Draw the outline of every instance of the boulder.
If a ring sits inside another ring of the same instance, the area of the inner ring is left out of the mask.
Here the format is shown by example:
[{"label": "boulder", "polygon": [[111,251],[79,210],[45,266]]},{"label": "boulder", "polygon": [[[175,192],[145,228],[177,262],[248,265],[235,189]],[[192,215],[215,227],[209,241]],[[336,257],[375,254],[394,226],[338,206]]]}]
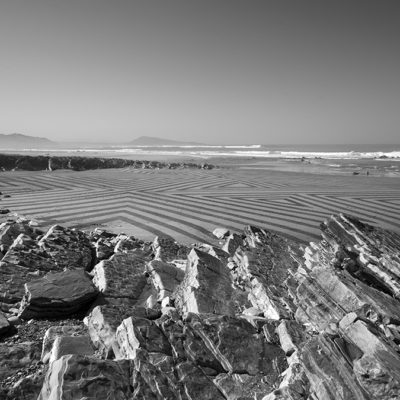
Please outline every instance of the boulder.
[{"label": "boulder", "polygon": [[87,308],[96,297],[98,292],[88,276],[83,270],[67,270],[67,271],[56,273],[49,273],[44,277],[30,282],[25,285],[25,295],[21,303],[20,314],[20,318],[24,319],[39,318],[59,318],[76,313]]},{"label": "boulder", "polygon": [[101,360],[92,357],[80,355],[65,355],[50,364],[48,371],[45,377],[43,387],[37,400],[70,399],[86,399],[107,400],[111,399],[120,400],[130,400],[132,395],[130,380],[130,362],[126,360],[119,361]]}]

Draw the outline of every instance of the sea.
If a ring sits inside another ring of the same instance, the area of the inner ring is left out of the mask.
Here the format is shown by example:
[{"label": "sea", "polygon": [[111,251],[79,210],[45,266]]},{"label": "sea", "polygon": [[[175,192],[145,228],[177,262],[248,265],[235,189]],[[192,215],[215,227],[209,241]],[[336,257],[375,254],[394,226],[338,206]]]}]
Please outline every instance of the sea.
[{"label": "sea", "polygon": [[[199,157],[203,158],[216,157],[251,157],[274,158],[311,158],[334,159],[385,159],[387,158],[400,160],[400,145],[373,145],[369,144],[347,145],[267,145],[254,144],[250,145],[193,145],[173,146],[169,145],[161,146],[117,146],[106,149],[117,153],[127,153],[141,155],[169,155]],[[86,149],[85,151],[89,151],[92,149]]]},{"label": "sea", "polygon": [[[315,145],[311,144],[275,145],[252,144],[240,145],[167,145],[158,146],[95,144],[91,143],[71,144],[64,143],[60,146],[50,149],[27,148],[22,150],[23,153],[31,155],[64,155],[90,157],[124,158],[128,159],[165,161],[170,162],[184,160],[188,162],[213,164],[223,167],[262,169],[322,174],[379,176],[400,178],[400,144],[347,144]],[[15,153],[21,153],[21,149],[0,149],[0,152]]]}]

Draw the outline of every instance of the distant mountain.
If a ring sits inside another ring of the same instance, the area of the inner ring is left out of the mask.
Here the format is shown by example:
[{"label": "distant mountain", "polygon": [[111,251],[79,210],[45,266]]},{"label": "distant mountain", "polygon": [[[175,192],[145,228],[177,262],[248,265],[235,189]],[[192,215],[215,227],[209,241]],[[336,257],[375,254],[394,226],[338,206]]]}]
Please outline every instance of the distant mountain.
[{"label": "distant mountain", "polygon": [[177,141],[173,140],[165,139],[155,137],[143,136],[142,136],[138,138],[131,141],[127,143],[127,145],[140,146],[155,146],[153,147],[162,146],[189,146],[191,145],[196,146],[200,146],[205,144],[194,142]]},{"label": "distant mountain", "polygon": [[33,148],[31,147],[39,148],[43,148],[43,147],[47,148],[52,146],[57,145],[57,143],[46,138],[30,136],[16,133],[11,134],[0,134],[0,150],[3,148],[28,148],[26,147]]}]

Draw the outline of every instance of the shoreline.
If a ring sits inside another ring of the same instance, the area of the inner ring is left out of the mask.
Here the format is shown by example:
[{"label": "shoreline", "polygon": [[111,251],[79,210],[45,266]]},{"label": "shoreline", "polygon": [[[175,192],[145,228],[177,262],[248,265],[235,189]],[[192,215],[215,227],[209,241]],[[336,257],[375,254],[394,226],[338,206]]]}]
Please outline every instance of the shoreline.
[{"label": "shoreline", "polygon": [[400,159],[396,158],[392,159],[374,159],[370,158],[348,159],[326,158],[300,158],[237,156],[214,156],[210,157],[194,156],[189,154],[173,155],[118,153],[110,151],[98,151],[88,152],[79,150],[59,151],[49,152],[44,150],[30,151],[8,151],[0,150],[0,156],[3,154],[7,156],[13,155],[18,156],[43,157],[53,158],[60,157],[78,157],[84,159],[125,160],[129,163],[135,161],[139,163],[146,161],[157,168],[163,163],[168,164],[187,164],[192,166],[204,164],[230,169],[252,169],[285,171],[295,173],[300,173],[324,175],[336,175],[340,176],[351,175],[370,176],[400,178]]}]

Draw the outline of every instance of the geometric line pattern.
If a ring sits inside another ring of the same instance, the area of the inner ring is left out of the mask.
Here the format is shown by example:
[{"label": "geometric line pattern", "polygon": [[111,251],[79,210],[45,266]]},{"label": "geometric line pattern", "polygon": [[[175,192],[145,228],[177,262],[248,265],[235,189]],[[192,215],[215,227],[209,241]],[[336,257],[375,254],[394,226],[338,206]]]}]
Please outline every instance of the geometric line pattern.
[{"label": "geometric line pattern", "polygon": [[352,214],[371,224],[400,232],[400,187],[398,179],[361,176],[345,176],[300,174],[275,171],[238,168],[206,170],[169,170],[165,169],[155,170],[126,168],[116,169],[81,171],[57,170],[52,172],[20,171],[0,173],[0,191],[12,197],[2,199],[2,206],[25,216],[37,219],[45,225],[59,223],[67,226],[92,229],[97,226],[116,231],[120,231],[150,240],[156,235],[167,234],[184,243],[214,241],[211,232],[215,227],[222,226],[236,231],[248,224],[260,226],[306,242],[319,238],[319,224],[332,213],[342,212]]}]

